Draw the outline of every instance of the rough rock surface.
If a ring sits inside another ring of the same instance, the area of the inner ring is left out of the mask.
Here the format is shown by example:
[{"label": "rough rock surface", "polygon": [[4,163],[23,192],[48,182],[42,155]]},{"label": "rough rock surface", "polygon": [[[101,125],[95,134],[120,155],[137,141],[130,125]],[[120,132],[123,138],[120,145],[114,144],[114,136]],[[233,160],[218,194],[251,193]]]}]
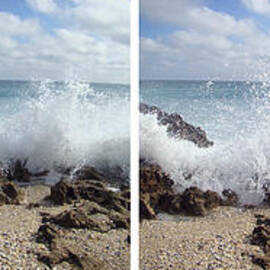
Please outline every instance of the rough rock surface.
[{"label": "rough rock surface", "polygon": [[114,210],[118,212],[127,212],[130,208],[130,201],[128,197],[127,199],[128,194],[126,190],[124,191],[115,192],[107,188],[105,184],[99,181],[91,180],[85,180],[83,181],[77,180],[69,182],[62,180],[51,188],[51,194],[49,197],[50,200],[57,204],[62,205],[66,203],[70,203],[82,200],[86,200],[95,202],[101,206],[107,209]]},{"label": "rough rock surface", "polygon": [[117,192],[110,191],[104,183],[99,180],[75,180],[69,182],[62,180],[51,187],[51,194],[46,198],[58,205],[70,205],[67,209],[55,215],[46,213],[42,213],[43,217],[43,225],[41,225],[37,233],[36,240],[41,243],[45,243],[49,250],[38,253],[38,259],[49,266],[53,267],[65,261],[72,265],[72,269],[87,269],[91,270],[100,269],[107,269],[101,261],[86,254],[83,254],[78,246],[70,245],[65,236],[68,232],[75,229],[78,230],[80,229],[94,231],[100,233],[107,233],[114,229],[121,229],[128,230],[130,225],[130,215],[129,210],[130,206],[130,202],[129,198],[130,194],[129,189],[125,187],[121,190]]},{"label": "rough rock surface", "polygon": [[176,138],[181,139],[189,140],[195,144],[199,147],[208,147],[213,145],[214,143],[207,138],[206,132],[199,127],[195,127],[192,125],[187,123],[183,119],[179,114],[175,113],[170,114],[161,110],[161,109],[155,106],[151,106],[141,103],[140,106],[140,112],[144,114],[151,114],[156,115],[159,124],[162,125],[167,126],[167,130],[168,134]]},{"label": "rough rock surface", "polygon": [[75,245],[70,245],[61,234],[61,231],[57,230],[57,229],[50,225],[46,224],[41,226],[40,227],[37,234],[37,241],[41,243],[46,244],[49,250],[49,252],[38,253],[38,259],[51,267],[52,267],[65,261],[69,263],[72,267],[72,269],[76,269],[89,270],[105,269],[104,264],[96,258],[90,257],[89,255],[82,252],[80,247]]},{"label": "rough rock surface", "polygon": [[10,161],[8,168],[7,168],[3,170],[5,178],[6,176],[8,180],[16,180],[19,182],[29,182],[32,180],[31,177],[40,177],[45,176],[50,172],[47,170],[41,171],[37,173],[33,173],[29,171],[29,170],[26,166],[28,160],[26,159],[23,161],[19,159],[18,159],[14,161]]},{"label": "rough rock surface", "polygon": [[265,255],[263,256],[262,256],[258,254],[254,254],[252,259],[253,263],[259,265],[264,269],[270,269],[270,219],[266,217],[263,215],[257,215],[257,223],[256,221],[257,226],[254,229],[252,233],[251,240],[251,244],[259,246],[263,251]]},{"label": "rough rock surface", "polygon": [[177,214],[184,213],[189,215],[204,216],[211,210],[219,206],[236,206],[238,203],[238,197],[232,190],[224,190],[223,194],[224,200],[218,193],[209,190],[205,192],[196,187],[187,188],[183,193],[177,193],[173,188],[173,181],[168,174],[163,171],[159,165],[154,164],[150,164],[142,160],[141,159],[140,170],[140,218],[151,219],[156,218],[156,214],[160,212],[165,212],[171,214]]},{"label": "rough rock surface", "polygon": [[101,232],[106,232],[112,229],[120,228],[129,229],[129,212],[117,212],[114,210],[110,210],[103,207],[94,202],[89,201],[85,201],[78,206],[71,209],[65,211],[50,219],[50,221],[57,224],[67,228],[85,228]]},{"label": "rough rock surface", "polygon": [[86,180],[84,179],[96,180],[105,182],[106,181],[104,176],[94,167],[90,166],[83,166],[83,167],[76,171],[74,177],[78,180]]},{"label": "rough rock surface", "polygon": [[25,194],[23,190],[15,185],[14,183],[10,182],[4,180],[4,181],[0,183],[0,205],[9,204],[22,204],[25,198]]}]

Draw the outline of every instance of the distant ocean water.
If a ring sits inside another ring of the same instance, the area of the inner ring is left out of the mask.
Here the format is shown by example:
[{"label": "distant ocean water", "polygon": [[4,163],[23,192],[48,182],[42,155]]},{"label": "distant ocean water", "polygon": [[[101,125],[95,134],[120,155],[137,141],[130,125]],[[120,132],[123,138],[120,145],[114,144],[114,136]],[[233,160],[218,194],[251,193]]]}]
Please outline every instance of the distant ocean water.
[{"label": "distant ocean water", "polygon": [[128,178],[129,158],[129,85],[115,84],[94,84],[76,81],[61,82],[51,81],[0,81],[0,161],[4,167],[10,160],[21,159],[28,159],[27,166],[33,172],[48,168],[51,172],[51,180],[58,177],[53,173],[56,166],[68,166],[79,167],[83,165],[91,165],[101,169],[120,168],[123,174]]},{"label": "distant ocean water", "polygon": [[[155,117],[148,115],[140,115],[141,156],[158,163],[169,173],[176,183],[176,188],[180,190],[193,185],[197,186],[205,190],[210,189],[221,193],[223,189],[230,188],[238,193],[243,203],[258,203],[262,200],[264,195],[263,186],[270,183],[270,82],[252,82],[248,81],[242,82],[231,81],[225,82],[197,81],[142,81],[140,89],[141,101],[149,105],[155,105],[168,112],[177,112],[190,124],[201,127],[207,132],[208,138],[214,142],[214,146],[207,149],[197,148],[193,143],[185,141],[177,141],[166,134],[166,127],[157,125]],[[184,176],[187,172],[193,175],[192,180],[185,180]]]}]

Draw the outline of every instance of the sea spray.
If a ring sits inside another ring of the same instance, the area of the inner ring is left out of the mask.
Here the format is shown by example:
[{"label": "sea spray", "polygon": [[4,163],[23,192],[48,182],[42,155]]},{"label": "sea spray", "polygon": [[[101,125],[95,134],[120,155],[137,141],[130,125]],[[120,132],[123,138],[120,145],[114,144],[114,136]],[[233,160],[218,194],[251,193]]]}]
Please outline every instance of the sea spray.
[{"label": "sea spray", "polygon": [[155,115],[145,115],[141,114],[140,119],[141,147],[140,154],[142,158],[159,164],[164,170],[170,174],[175,183],[175,188],[180,191],[191,186],[196,186],[204,190],[210,189],[221,193],[225,189],[229,188],[238,193],[241,203],[256,204],[261,202],[264,196],[265,186],[270,183],[270,128],[268,84],[264,83],[228,82],[215,82],[210,85],[205,82],[164,82],[143,82],[142,87],[142,101],[150,105],[154,104],[166,110],[170,113],[176,112],[183,116],[184,120],[196,126],[201,126],[207,133],[209,139],[214,141],[214,146],[207,148],[198,148],[194,143],[183,140],[178,140],[169,136],[165,126],[159,125]]},{"label": "sea spray", "polygon": [[[35,172],[46,168],[53,172],[57,166],[78,168],[84,165],[89,165],[106,170],[121,168],[122,178],[128,178],[129,158],[129,90],[127,85],[94,84],[92,87],[90,83],[75,81],[61,82],[47,81],[37,82],[0,82],[0,101],[5,104],[5,108],[1,110],[0,135],[0,161],[5,164],[11,160],[19,159],[23,160],[28,159],[27,165],[28,169]],[[8,94],[8,87],[11,92],[4,102],[4,95]]]}]

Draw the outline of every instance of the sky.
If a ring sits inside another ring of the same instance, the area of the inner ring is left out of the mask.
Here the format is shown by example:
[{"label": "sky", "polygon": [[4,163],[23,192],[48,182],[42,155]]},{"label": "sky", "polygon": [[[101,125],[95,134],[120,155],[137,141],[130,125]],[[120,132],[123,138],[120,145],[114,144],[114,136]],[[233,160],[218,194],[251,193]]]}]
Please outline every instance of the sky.
[{"label": "sky", "polygon": [[0,7],[0,32],[1,36],[0,45],[0,80],[21,80],[38,79],[65,80],[74,79],[85,80],[95,82],[112,82],[129,83],[129,13],[129,0],[11,0],[1,0]]},{"label": "sky", "polygon": [[141,79],[196,80],[270,80],[270,0],[145,0],[141,0],[140,9],[140,67]]}]

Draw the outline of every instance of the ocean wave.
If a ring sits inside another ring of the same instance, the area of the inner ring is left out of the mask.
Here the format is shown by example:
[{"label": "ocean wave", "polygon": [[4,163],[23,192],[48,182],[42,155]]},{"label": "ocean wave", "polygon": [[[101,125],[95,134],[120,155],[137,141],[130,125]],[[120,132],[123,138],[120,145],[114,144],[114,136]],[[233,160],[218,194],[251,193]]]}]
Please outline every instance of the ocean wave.
[{"label": "ocean wave", "polygon": [[[214,145],[206,148],[200,148],[190,141],[173,137],[168,134],[168,130],[166,126],[160,124],[155,114],[140,114],[140,154],[141,158],[151,162],[159,164],[163,170],[169,173],[174,182],[174,187],[177,191],[181,192],[187,188],[195,186],[203,190],[211,190],[216,191],[221,195],[223,190],[228,189],[235,191],[238,195],[242,204],[259,204],[263,199],[265,195],[265,190],[270,183],[270,123],[267,111],[269,107],[267,102],[262,102],[263,106],[257,106],[258,112],[256,121],[248,122],[250,126],[240,126],[238,131],[225,138],[217,134],[217,138],[221,139],[209,138],[214,140]],[[222,132],[226,127],[220,126],[215,130]],[[234,115],[231,119],[232,122],[238,115]],[[224,122],[220,121],[220,125]]]},{"label": "ocean wave", "polygon": [[79,167],[87,164],[102,169],[107,169],[118,167],[122,168],[124,176],[128,179],[129,157],[129,93],[105,89],[101,90],[96,90],[87,83],[76,81],[70,81],[61,83],[48,81],[30,83],[16,96],[9,98],[6,108],[7,113],[1,115],[0,130],[0,159],[4,164],[12,160],[28,160],[27,165],[28,169],[35,172],[45,169],[52,170],[59,165],[67,167],[73,166]]}]

